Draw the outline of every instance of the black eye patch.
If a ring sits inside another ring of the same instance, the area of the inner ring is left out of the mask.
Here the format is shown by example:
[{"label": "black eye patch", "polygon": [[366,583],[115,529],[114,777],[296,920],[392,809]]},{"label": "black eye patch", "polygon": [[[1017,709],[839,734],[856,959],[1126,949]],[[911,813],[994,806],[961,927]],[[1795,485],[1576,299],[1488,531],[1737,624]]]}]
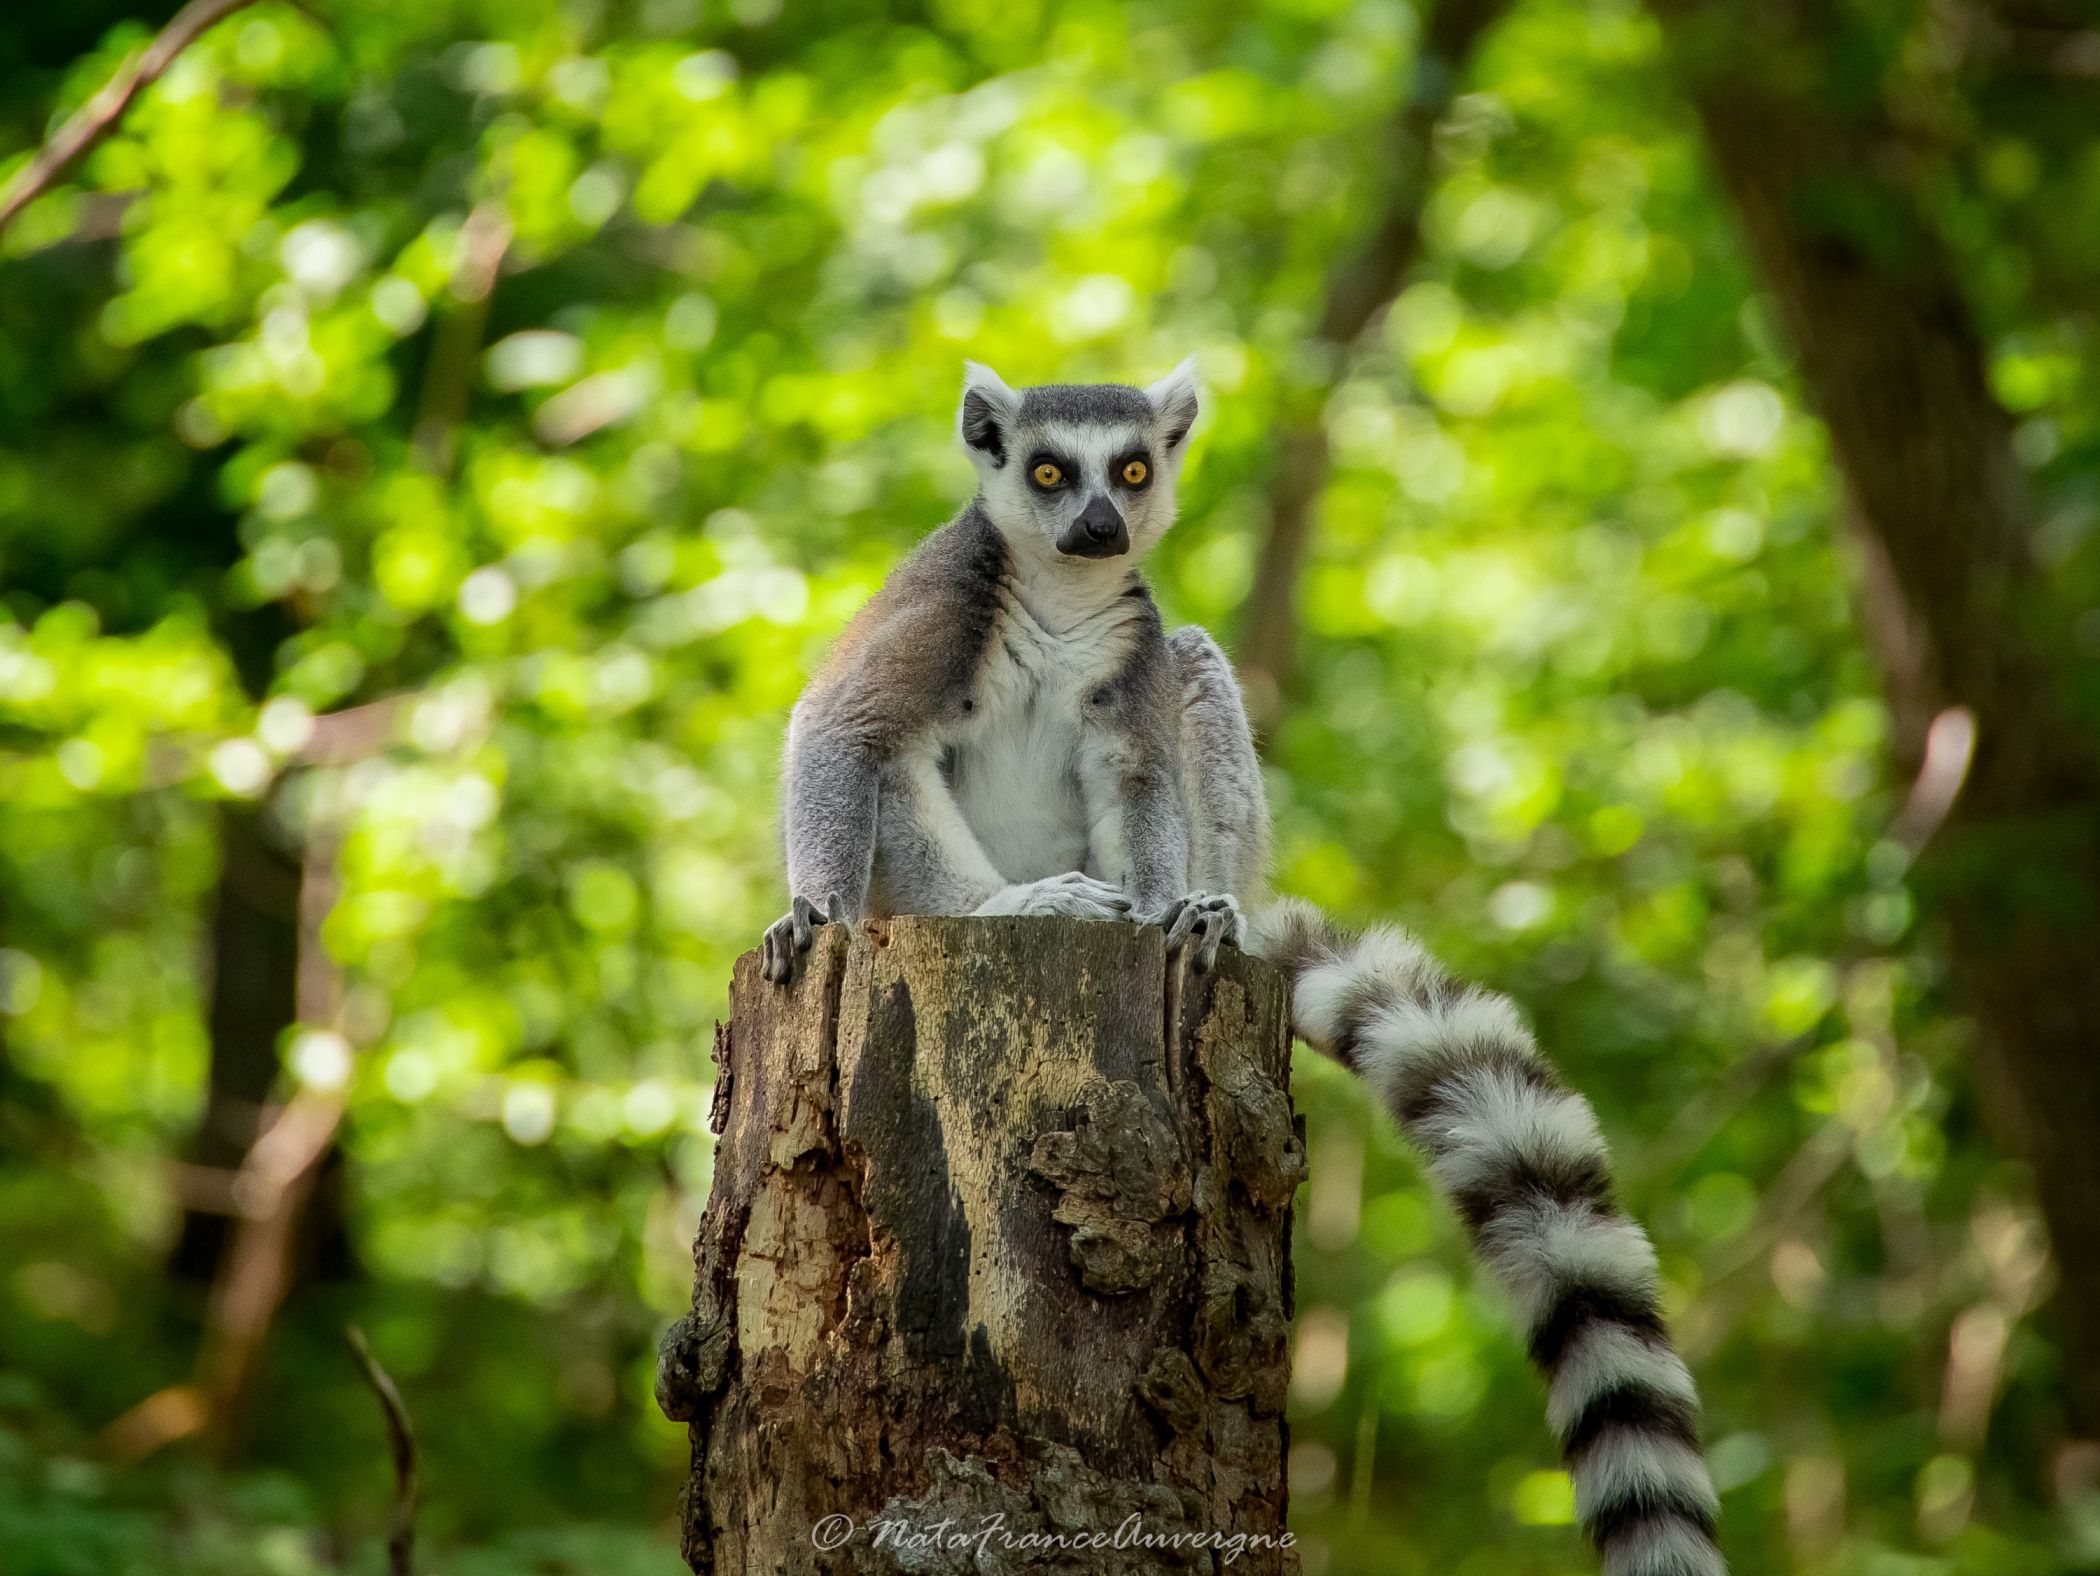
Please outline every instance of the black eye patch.
[{"label": "black eye patch", "polygon": [[1153,476],[1153,469],[1150,457],[1144,450],[1133,450],[1109,465],[1108,470],[1109,481],[1130,491],[1141,491],[1150,486]]}]

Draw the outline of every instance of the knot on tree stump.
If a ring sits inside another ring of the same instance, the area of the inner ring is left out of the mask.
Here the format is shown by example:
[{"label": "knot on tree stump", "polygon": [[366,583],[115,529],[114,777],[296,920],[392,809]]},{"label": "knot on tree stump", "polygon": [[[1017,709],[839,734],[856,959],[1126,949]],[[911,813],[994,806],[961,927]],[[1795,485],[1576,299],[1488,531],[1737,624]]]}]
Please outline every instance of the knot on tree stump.
[{"label": "knot on tree stump", "polygon": [[[1281,976],[1236,952],[1203,977],[1169,962],[1157,928],[1066,920],[902,918],[855,933],[825,925],[793,986],[767,984],[752,953],[738,963],[729,1027],[719,1034],[714,1185],[697,1239],[694,1308],[664,1339],[657,1392],[666,1415],[689,1424],[694,1456],[685,1496],[685,1555],[696,1572],[1221,1570],[1203,1535],[1241,1538],[1235,1571],[1294,1571],[1296,1559],[1271,1541],[1283,1532],[1289,1207],[1305,1161],[1288,1094],[1288,1006]],[[978,1553],[904,1536],[945,1518],[955,1530],[990,1523],[1054,1538]],[[1072,1551],[1078,1534],[1111,1534],[1134,1518],[1156,1541]],[[849,1517],[858,1531],[834,1547],[818,1547],[826,1517]]]},{"label": "knot on tree stump", "polygon": [[1082,1097],[1084,1115],[1077,1129],[1043,1134],[1034,1143],[1029,1168],[1061,1189],[1053,1217],[1072,1229],[1070,1253],[1086,1287],[1106,1295],[1125,1293],[1153,1283],[1162,1269],[1167,1246],[1160,1223],[1189,1210],[1193,1198],[1184,1150],[1175,1127],[1131,1081],[1091,1085]]},{"label": "knot on tree stump", "polygon": [[674,1322],[660,1341],[655,1396],[660,1409],[672,1421],[692,1421],[701,1403],[719,1389],[725,1377],[732,1335],[719,1307],[712,1304],[703,1311],[698,1309]]}]

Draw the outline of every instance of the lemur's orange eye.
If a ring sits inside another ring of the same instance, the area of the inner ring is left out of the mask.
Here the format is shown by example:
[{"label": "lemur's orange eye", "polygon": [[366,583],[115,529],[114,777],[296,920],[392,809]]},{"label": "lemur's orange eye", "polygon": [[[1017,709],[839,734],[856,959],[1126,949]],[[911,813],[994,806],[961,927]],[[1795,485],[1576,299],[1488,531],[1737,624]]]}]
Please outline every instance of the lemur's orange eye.
[{"label": "lemur's orange eye", "polygon": [[1126,484],[1134,487],[1142,485],[1150,474],[1145,460],[1135,458],[1126,462],[1122,469],[1122,479]]},{"label": "lemur's orange eye", "polygon": [[1042,462],[1035,466],[1032,473],[1033,479],[1038,486],[1045,488],[1057,487],[1063,480],[1063,473],[1060,467],[1050,462]]}]

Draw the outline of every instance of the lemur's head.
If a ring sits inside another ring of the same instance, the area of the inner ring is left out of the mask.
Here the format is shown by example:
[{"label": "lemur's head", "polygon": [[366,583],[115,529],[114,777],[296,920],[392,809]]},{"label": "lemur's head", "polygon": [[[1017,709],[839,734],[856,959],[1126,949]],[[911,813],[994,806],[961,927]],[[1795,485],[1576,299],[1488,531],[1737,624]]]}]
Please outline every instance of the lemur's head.
[{"label": "lemur's head", "polygon": [[1066,562],[1142,557],[1175,520],[1177,476],[1199,405],[1192,357],[1148,389],[1122,385],[1049,385],[1015,391],[987,366],[968,362],[958,420],[960,437],[978,472],[980,504],[1014,550]]}]

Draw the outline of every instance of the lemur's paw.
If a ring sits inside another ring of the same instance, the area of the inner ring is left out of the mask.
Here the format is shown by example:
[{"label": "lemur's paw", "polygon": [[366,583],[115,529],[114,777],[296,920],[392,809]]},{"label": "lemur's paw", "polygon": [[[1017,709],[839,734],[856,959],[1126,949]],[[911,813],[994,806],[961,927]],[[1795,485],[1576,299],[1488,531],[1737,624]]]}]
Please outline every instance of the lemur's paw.
[{"label": "lemur's paw", "polygon": [[796,896],[789,912],[766,929],[762,943],[762,976],[769,981],[785,984],[791,981],[802,957],[813,945],[816,927],[843,919],[845,905],[841,897],[834,893],[829,898],[828,911],[819,909],[805,898]]},{"label": "lemur's paw", "polygon": [[1242,916],[1236,900],[1229,894],[1196,893],[1191,893],[1168,906],[1154,921],[1166,927],[1169,956],[1188,948],[1196,972],[1208,972],[1215,966],[1220,948],[1226,945],[1238,946],[1242,938]]},{"label": "lemur's paw", "polygon": [[1056,916],[1112,920],[1129,918],[1132,902],[1117,886],[1077,872],[1070,872],[1036,881],[1011,885],[994,894],[975,911],[982,916]]}]

